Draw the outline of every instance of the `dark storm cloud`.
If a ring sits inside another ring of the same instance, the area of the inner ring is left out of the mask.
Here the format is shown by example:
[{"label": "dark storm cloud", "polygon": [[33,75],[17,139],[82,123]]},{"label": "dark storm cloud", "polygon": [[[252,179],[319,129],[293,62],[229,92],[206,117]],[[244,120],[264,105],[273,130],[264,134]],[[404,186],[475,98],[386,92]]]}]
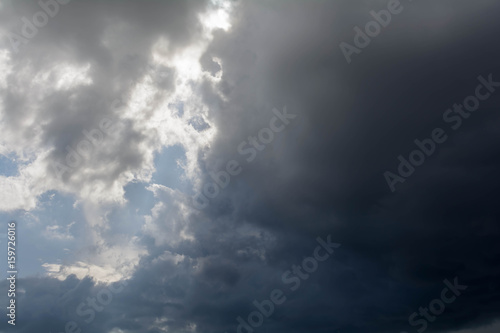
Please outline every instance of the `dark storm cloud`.
[{"label": "dark storm cloud", "polygon": [[[268,265],[276,267],[280,261],[292,261],[302,254],[294,253],[298,242],[290,242],[289,234],[303,234],[303,242],[318,235],[331,233],[344,247],[344,259],[351,269],[339,274],[335,268],[321,272],[320,294],[303,290],[298,307],[284,306],[285,316],[274,329],[298,332],[336,327],[347,332],[414,330],[407,321],[409,315],[436,297],[442,287],[442,281],[456,276],[470,288],[430,329],[450,330],[466,324],[481,325],[494,319],[498,305],[498,270],[499,250],[495,240],[500,232],[495,201],[498,184],[498,153],[499,98],[495,93],[454,132],[442,118],[444,111],[473,94],[480,75],[500,81],[500,69],[497,61],[500,51],[489,36],[500,29],[495,16],[500,8],[491,1],[475,3],[443,1],[401,2],[405,9],[348,65],[339,47],[341,41],[353,43],[355,25],[362,27],[372,19],[369,12],[387,8],[386,2],[317,2],[242,2],[231,33],[219,35],[206,54],[221,59],[223,74],[220,86],[206,89],[206,98],[218,111],[214,112],[220,136],[208,160],[212,166],[239,156],[233,144],[263,129],[272,108],[285,106],[311,129],[308,137],[300,142],[291,141],[280,155],[274,151],[247,165],[242,173],[205,211],[213,220],[226,213],[238,223],[243,220],[277,234],[277,242],[267,257],[276,259]],[[383,176],[384,171],[396,172],[399,155],[408,156],[416,147],[413,140],[429,138],[436,126],[445,129],[450,138],[392,194]],[[228,101],[218,98],[212,89],[219,90]]]}]

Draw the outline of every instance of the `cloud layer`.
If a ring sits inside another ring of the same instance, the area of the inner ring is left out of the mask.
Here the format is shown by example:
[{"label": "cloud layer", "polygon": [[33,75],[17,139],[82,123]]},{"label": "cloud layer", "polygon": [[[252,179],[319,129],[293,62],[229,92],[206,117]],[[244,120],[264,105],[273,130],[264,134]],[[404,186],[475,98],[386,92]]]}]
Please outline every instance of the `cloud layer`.
[{"label": "cloud layer", "polygon": [[[500,182],[498,174],[500,88],[490,87],[491,96],[475,111],[468,113],[458,131],[443,119],[443,113],[474,93],[480,76],[500,83],[499,50],[492,37],[500,28],[496,14],[500,7],[495,1],[401,1],[402,9],[349,64],[339,46],[343,41],[355,45],[356,29],[375,19],[369,12],[387,9],[387,1],[344,2],[256,1],[73,2],[60,6],[60,12],[15,54],[7,39],[0,53],[0,153],[17,164],[17,175],[0,175],[0,185],[9,191],[0,201],[0,209],[59,245],[77,238],[83,243],[66,260],[43,260],[46,277],[28,276],[20,279],[18,332],[63,331],[68,322],[74,322],[84,331],[113,333],[152,332],[235,332],[238,326],[237,317],[245,318],[256,309],[252,302],[269,299],[272,289],[283,289],[287,299],[255,332],[415,332],[422,326],[409,324],[408,317],[440,296],[445,280],[457,279],[468,288],[434,321],[428,319],[428,332],[493,333],[500,306],[498,224],[495,194]],[[383,174],[387,171],[398,173],[399,155],[407,158],[417,147],[413,141],[431,138],[434,128],[442,128],[449,138],[392,192]],[[293,291],[282,279],[283,274],[312,255],[317,237],[343,244]],[[238,148],[241,142],[251,143],[275,116],[274,108],[297,116],[266,145],[255,144],[256,158],[248,161]],[[0,11],[2,31],[20,32],[23,16],[30,18],[41,8],[34,2],[3,2]],[[76,310],[79,305],[117,282],[127,282],[89,323]],[[62,207],[48,220],[46,193],[58,193],[72,198],[68,209],[82,213],[77,225],[63,218]],[[204,187],[234,159],[243,169],[213,196]],[[167,171],[180,181],[174,185],[159,180],[162,156],[179,156]],[[193,195],[208,192],[209,204],[200,210],[193,203]],[[40,216],[27,222],[26,213]]]}]

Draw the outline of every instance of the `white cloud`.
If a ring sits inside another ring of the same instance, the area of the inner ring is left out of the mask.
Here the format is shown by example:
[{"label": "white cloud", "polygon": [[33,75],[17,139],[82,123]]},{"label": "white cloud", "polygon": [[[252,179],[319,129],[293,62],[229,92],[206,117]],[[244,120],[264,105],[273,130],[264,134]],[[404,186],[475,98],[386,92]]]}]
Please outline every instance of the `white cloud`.
[{"label": "white cloud", "polygon": [[189,218],[191,210],[187,203],[187,197],[179,191],[160,185],[152,185],[147,189],[154,193],[155,197],[158,201],[154,207],[150,216],[145,216],[145,223],[142,231],[147,235],[151,236],[155,241],[155,245],[159,246],[167,244],[173,246],[184,240],[193,240],[193,236],[188,232]]},{"label": "white cloud", "polygon": [[124,239],[118,244],[110,245],[102,242],[93,247],[89,252],[80,254],[82,259],[70,264],[46,263],[42,265],[46,270],[49,276],[62,280],[66,279],[69,275],[74,274],[80,279],[89,276],[98,282],[109,283],[130,278],[132,275],[141,257],[147,253],[145,249],[139,245],[136,236],[129,239]]},{"label": "white cloud", "polygon": [[74,238],[70,231],[71,227],[77,222],[72,221],[74,222],[69,223],[66,227],[64,227],[57,225],[46,226],[44,231],[43,232],[43,236],[50,240],[61,240],[65,241],[69,240],[73,240]]},{"label": "white cloud", "polygon": [[[199,154],[210,146],[218,131],[210,119],[210,111],[199,92],[201,85],[208,80],[221,80],[203,71],[200,62],[217,29],[230,30],[230,2],[214,1],[203,14],[198,15],[205,5],[198,2],[193,8],[182,3],[157,4],[166,17],[141,30],[129,16],[138,8],[132,3],[117,10],[104,4],[97,8],[82,4],[64,7],[66,18],[73,24],[65,29],[56,29],[62,20],[54,20],[14,58],[10,49],[0,49],[0,155],[15,156],[19,175],[8,177],[0,175],[0,185],[4,190],[0,196],[0,211],[37,211],[39,197],[49,191],[57,191],[75,198],[74,208],[81,208],[87,223],[85,230],[86,242],[92,250],[84,256],[80,254],[65,264],[44,262],[48,275],[62,279],[73,273],[82,278],[88,274],[98,280],[112,281],[130,276],[146,251],[131,235],[123,236],[123,244],[112,241],[106,232],[109,228],[108,214],[113,208],[127,206],[124,187],[131,182],[149,182],[155,169],[154,158],[164,148],[176,145],[185,149],[186,159],[182,166],[186,178],[194,187],[200,185]],[[185,194],[153,183],[149,188],[158,201],[142,227],[143,231],[154,238],[157,244],[176,244],[181,241],[194,241],[188,227],[190,212]],[[100,130],[100,123],[105,118],[111,119],[118,129],[114,135],[105,134],[101,143],[92,145],[89,153],[80,153],[81,161],[75,166],[68,166],[68,148],[78,152],[79,144],[88,138],[82,131]],[[41,232],[47,240],[65,241],[75,239],[70,231],[71,225],[63,226],[50,222]],[[162,25],[172,23],[169,6],[178,6],[195,20],[178,23],[182,27],[171,32]],[[79,19],[87,10],[98,13],[91,26]],[[60,179],[54,169],[55,165],[67,168]],[[43,46],[44,56],[39,57],[29,51]],[[206,125],[203,130],[192,125],[195,119]],[[182,113],[172,106],[183,104]],[[113,101],[121,94],[123,99],[118,104]],[[87,38],[74,38],[85,33]],[[186,26],[195,28],[186,33]],[[134,36],[138,43],[129,43]],[[176,34],[183,36],[181,43]]]}]

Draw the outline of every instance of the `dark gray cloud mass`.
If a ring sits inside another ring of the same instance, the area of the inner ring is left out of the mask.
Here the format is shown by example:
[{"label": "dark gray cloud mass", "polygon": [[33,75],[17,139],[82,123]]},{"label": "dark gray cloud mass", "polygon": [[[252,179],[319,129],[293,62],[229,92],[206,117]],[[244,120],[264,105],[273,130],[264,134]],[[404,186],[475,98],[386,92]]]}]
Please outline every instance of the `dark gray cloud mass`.
[{"label": "dark gray cloud mass", "polygon": [[[194,87],[209,109],[208,117],[217,130],[210,147],[198,154],[201,184],[213,182],[210,173],[222,170],[230,159],[239,161],[243,170],[202,210],[191,209],[191,199],[165,187],[155,189],[156,204],[149,223],[154,233],[139,233],[140,244],[147,250],[124,287],[88,325],[74,310],[88,297],[94,297],[106,286],[88,279],[25,278],[18,281],[19,314],[15,332],[63,332],[67,321],[75,321],[84,332],[104,333],[161,332],[236,333],[239,316],[245,319],[257,308],[251,302],[269,299],[272,289],[282,289],[286,298],[255,332],[314,332],[365,333],[416,332],[422,325],[409,326],[408,317],[441,296],[445,279],[468,286],[434,321],[428,321],[427,332],[490,332],[480,328],[500,320],[500,232],[498,207],[500,132],[500,86],[455,129],[442,118],[445,111],[474,93],[481,77],[500,83],[500,48],[495,38],[500,31],[500,3],[493,1],[401,1],[403,10],[348,63],[338,44],[354,44],[354,26],[364,27],[372,18],[369,11],[387,9],[387,1],[234,1],[229,31],[217,30],[199,62],[209,75],[221,75],[219,82],[206,77]],[[206,7],[199,2],[150,1],[146,2],[93,2],[72,4],[67,13],[56,17],[45,33],[26,46],[19,67],[31,52],[46,52],[54,57],[39,57],[40,66],[59,61],[55,49],[67,47],[74,62],[92,62],[94,86],[79,90],[75,103],[88,107],[109,95],[112,87],[121,92],[145,72],[152,43],[159,35],[166,34],[173,45],[181,49],[201,35],[195,16]],[[392,192],[384,176],[386,170],[398,175],[399,154],[408,160],[417,140],[429,139],[434,128],[442,128],[448,138],[402,183],[396,183]],[[269,125],[274,109],[284,110],[296,116],[250,163],[238,151],[239,144]],[[318,238],[327,239],[342,245],[293,291],[281,275],[313,254]],[[90,113],[91,117],[80,121],[69,116],[54,118],[47,131],[64,149],[74,126],[92,127],[103,115]],[[126,41],[106,50],[98,43],[109,19],[127,22],[130,33]],[[119,148],[116,157],[124,168],[133,168],[145,158],[141,154],[120,156]],[[11,93],[5,100],[12,105],[12,124],[16,123],[15,105],[22,103]],[[65,96],[53,96],[51,114]],[[13,329],[3,320],[0,324],[2,333]],[[177,237],[185,231],[190,237]]]}]

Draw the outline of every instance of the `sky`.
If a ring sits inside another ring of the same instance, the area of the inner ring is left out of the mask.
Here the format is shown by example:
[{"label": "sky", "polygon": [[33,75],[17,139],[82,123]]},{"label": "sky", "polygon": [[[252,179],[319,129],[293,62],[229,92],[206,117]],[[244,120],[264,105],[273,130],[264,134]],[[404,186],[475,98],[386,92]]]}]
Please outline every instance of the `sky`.
[{"label": "sky", "polygon": [[[0,303],[4,311],[0,332],[133,333],[313,333],[492,333],[500,331],[500,263],[498,193],[500,186],[500,48],[495,38],[500,31],[500,2],[492,0],[360,0],[164,0],[133,1],[129,0],[0,0],[0,247],[4,253],[0,262]],[[8,323],[9,287],[7,261],[8,222],[16,222],[16,325]]]}]

